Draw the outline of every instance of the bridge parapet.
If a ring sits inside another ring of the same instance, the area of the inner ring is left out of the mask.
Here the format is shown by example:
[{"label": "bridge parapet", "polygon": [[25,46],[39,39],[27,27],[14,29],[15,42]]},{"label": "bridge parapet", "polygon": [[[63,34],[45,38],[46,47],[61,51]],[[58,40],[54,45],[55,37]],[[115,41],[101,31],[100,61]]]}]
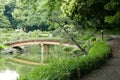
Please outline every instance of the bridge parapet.
[{"label": "bridge parapet", "polygon": [[22,41],[19,41],[8,43],[5,45],[13,47],[17,46],[21,46],[35,44],[41,44],[54,45],[61,45],[65,46],[78,47],[74,44],[69,43],[65,42],[61,42],[60,40],[26,40]]}]

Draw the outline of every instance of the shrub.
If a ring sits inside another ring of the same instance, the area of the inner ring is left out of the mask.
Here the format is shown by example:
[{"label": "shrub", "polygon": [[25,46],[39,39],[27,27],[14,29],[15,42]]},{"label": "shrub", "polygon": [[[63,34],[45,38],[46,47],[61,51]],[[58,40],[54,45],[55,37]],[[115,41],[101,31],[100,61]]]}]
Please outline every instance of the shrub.
[{"label": "shrub", "polygon": [[9,46],[4,45],[0,43],[0,50],[1,50],[8,47]]},{"label": "shrub", "polygon": [[83,36],[82,34],[83,37],[79,40],[84,41],[89,39],[94,36],[91,34],[86,34]]},{"label": "shrub", "polygon": [[74,48],[71,47],[64,47],[63,50],[67,52],[73,51],[71,50]]},{"label": "shrub", "polygon": [[92,42],[96,41],[96,38],[95,37],[91,37],[90,40],[90,42]]},{"label": "shrub", "polygon": [[84,56],[79,56],[75,58],[68,58],[63,60],[55,61],[45,66],[40,66],[36,68],[31,71],[26,75],[25,76],[21,76],[18,80],[66,80],[68,76],[67,73],[69,73],[73,76],[71,76],[72,80],[76,80],[77,78],[77,74],[76,72],[77,68],[80,68],[81,75],[83,75],[99,67],[105,62],[109,55],[111,55],[110,49],[108,45],[101,41],[96,41],[93,45],[93,47],[89,50],[88,55]]},{"label": "shrub", "polygon": [[2,28],[1,31],[2,29],[2,33],[7,33],[15,31],[11,28]]},{"label": "shrub", "polygon": [[40,30],[33,30],[35,31],[30,32],[32,31],[29,32],[30,35],[28,36],[33,37],[40,37],[42,33]]}]

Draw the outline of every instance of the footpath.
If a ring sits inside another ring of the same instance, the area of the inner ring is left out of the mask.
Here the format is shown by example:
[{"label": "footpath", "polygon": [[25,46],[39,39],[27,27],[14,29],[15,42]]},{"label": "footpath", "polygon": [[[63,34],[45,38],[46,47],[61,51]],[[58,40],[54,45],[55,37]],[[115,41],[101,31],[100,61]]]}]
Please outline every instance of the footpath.
[{"label": "footpath", "polygon": [[113,57],[105,63],[105,65],[98,69],[97,69],[86,75],[82,78],[79,80],[120,80],[120,38],[115,38],[109,41],[108,42],[108,43],[110,46],[112,50]]}]

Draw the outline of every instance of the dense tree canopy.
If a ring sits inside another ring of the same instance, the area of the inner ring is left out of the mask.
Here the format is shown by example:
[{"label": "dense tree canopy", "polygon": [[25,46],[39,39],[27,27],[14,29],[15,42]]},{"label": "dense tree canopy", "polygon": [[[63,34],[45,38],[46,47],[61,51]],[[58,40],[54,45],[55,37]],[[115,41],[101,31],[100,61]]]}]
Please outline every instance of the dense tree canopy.
[{"label": "dense tree canopy", "polygon": [[105,18],[105,22],[109,23],[110,24],[118,24],[119,26],[120,22],[120,1],[116,0],[110,0],[104,7],[108,12],[109,10],[109,16],[108,14]]},{"label": "dense tree canopy", "polygon": [[[45,1],[43,1],[36,3],[36,6],[34,8],[30,5],[29,4],[21,3],[21,1],[20,0],[16,0],[16,7],[13,12],[12,14],[14,19],[15,19],[16,26],[19,27],[27,27],[25,28],[33,27],[38,28],[42,30],[44,29],[47,30],[47,24],[45,19],[46,19],[45,13],[45,9],[43,9],[41,8]],[[38,8],[37,9],[37,10],[34,9]]]},{"label": "dense tree canopy", "polygon": [[91,27],[102,28],[110,26],[109,27],[109,28],[114,27],[120,27],[118,26],[120,23],[120,2],[117,0],[67,0],[66,3],[65,1],[61,7],[62,10],[65,15],[76,21],[81,25],[84,27]]},{"label": "dense tree canopy", "polygon": [[5,0],[1,0],[2,5],[1,3],[0,6],[0,27],[7,27],[11,26],[9,19],[4,15],[5,5],[5,3],[6,5]]},{"label": "dense tree canopy", "polygon": [[[46,17],[47,11],[46,13],[46,8],[42,8],[42,6],[47,2],[45,1],[40,1],[39,3],[39,1],[35,3],[34,2],[32,6],[31,4],[24,2],[26,1],[21,2],[21,0],[5,0],[7,1],[3,0],[3,1],[1,0],[0,3],[3,3],[0,5],[1,10],[0,14],[1,18],[1,25],[0,25],[1,27],[5,27],[6,25],[6,27],[11,26],[11,28],[27,28],[29,30],[39,29],[42,30],[48,30],[48,24],[46,19],[47,15]],[[33,6],[34,4],[34,8]]]},{"label": "dense tree canopy", "polygon": [[7,26],[5,27],[12,25],[13,28],[21,27],[25,27],[30,28],[34,26],[34,28],[37,27],[41,29],[45,27],[47,28],[49,24],[49,26],[55,28],[59,26],[57,24],[53,22],[49,22],[49,18],[55,18],[60,20],[60,22],[62,18],[65,22],[65,18],[67,17],[67,20],[72,20],[76,22],[81,26],[77,26],[79,27],[86,28],[95,28],[99,29],[106,28],[119,28],[120,22],[120,4],[119,0],[31,0],[1,0],[0,3],[3,3],[1,4],[0,5],[0,13],[1,21],[0,23],[2,27]]}]

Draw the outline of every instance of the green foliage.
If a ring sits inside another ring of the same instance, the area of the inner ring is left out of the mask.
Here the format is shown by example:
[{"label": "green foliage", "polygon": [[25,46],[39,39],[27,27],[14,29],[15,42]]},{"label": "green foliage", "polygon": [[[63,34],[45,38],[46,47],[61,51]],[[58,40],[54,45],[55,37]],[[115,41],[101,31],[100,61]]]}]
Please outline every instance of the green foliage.
[{"label": "green foliage", "polygon": [[72,51],[70,52],[73,58],[75,58],[83,55],[84,53],[79,49],[72,49]]},{"label": "green foliage", "polygon": [[95,42],[96,40],[96,38],[95,37],[91,37],[90,40],[90,42]]},{"label": "green foliage", "polygon": [[118,11],[118,13],[117,11],[115,15],[106,16],[105,18],[105,22],[109,23],[110,24],[119,24],[120,20],[120,11]]},{"label": "green foliage", "polygon": [[0,2],[0,27],[10,27],[11,26],[10,22],[6,16],[4,14],[5,6],[5,2],[6,1],[2,0]]},{"label": "green foliage", "polygon": [[[89,50],[88,57],[91,58],[92,62],[91,65],[93,65],[93,68],[101,67],[99,66],[102,65],[105,61],[107,59],[110,57],[111,57],[111,52],[109,51],[111,51],[108,45],[101,41],[96,41],[91,49]],[[94,63],[95,63],[95,64],[94,65]]]},{"label": "green foliage", "polygon": [[42,33],[40,30],[33,30],[35,31],[30,31],[29,34],[29,36],[34,37],[40,37]]},{"label": "green foliage", "polygon": [[[81,36],[80,40],[82,41],[89,40],[92,36],[93,38],[93,34],[81,34]],[[83,35],[84,35],[84,36],[83,37]]]},{"label": "green foliage", "polygon": [[1,33],[4,33],[2,34],[7,33],[8,33],[9,36],[9,33],[15,31],[11,28],[2,28],[1,30],[0,28]]},{"label": "green foliage", "polygon": [[[32,3],[32,5],[30,5],[31,0],[29,3],[29,1],[25,2],[27,1],[22,1],[21,3],[21,0],[16,0],[16,7],[12,13],[13,19],[14,17],[15,26],[18,27],[23,27],[28,29],[29,32],[29,29],[36,29],[36,28],[41,30],[44,29],[42,30],[46,30],[49,28],[47,27],[48,25],[46,18],[47,16],[46,17],[47,13],[47,9],[46,9],[42,7],[46,2],[47,1],[44,1],[40,0],[42,1],[37,1],[37,0]],[[32,27],[34,28],[31,28]]]},{"label": "green foliage", "polygon": [[69,58],[73,57],[72,56],[71,52],[70,54],[71,50],[69,51],[65,50],[66,46],[64,49],[64,46],[50,46],[49,54],[44,55],[47,56],[45,58],[46,62],[49,62],[47,63],[51,62],[50,63],[56,61],[56,60],[60,60]]},{"label": "green foliage", "polygon": [[94,42],[96,42],[97,39],[94,37],[90,37],[90,38],[86,40],[84,44],[82,44],[82,47],[88,52],[91,47],[93,46]]},{"label": "green foliage", "polygon": [[85,0],[82,1],[78,0],[68,0],[68,2],[67,0],[65,4],[64,2],[62,7],[61,5],[61,8],[64,14],[69,17],[73,20],[77,21],[81,26],[85,28],[90,27],[96,27],[97,24],[99,24],[99,20],[96,18],[103,14],[104,13],[100,12],[97,14],[94,12],[98,10],[95,8],[100,8],[98,4],[99,2],[100,4],[100,1],[96,2],[98,1],[95,2],[94,0],[93,1],[89,0],[85,1]]},{"label": "green foliage", "polygon": [[[88,1],[84,0],[67,0],[66,3],[65,1],[61,7],[62,12],[67,16],[71,18],[73,20],[77,21],[82,27],[86,28],[90,27],[95,28],[103,28],[107,27],[107,24],[110,27],[118,27],[120,20],[120,7],[119,9],[120,4],[119,1],[115,0],[107,0],[109,1],[101,0],[86,0]],[[95,13],[98,12],[100,13]],[[109,24],[111,24],[113,25],[110,25]],[[108,24],[107,23],[108,23],[110,23]],[[100,26],[101,25],[103,26]]]},{"label": "green foliage", "polygon": [[8,47],[9,46],[4,45],[0,43],[0,50]]},{"label": "green foliage", "polygon": [[64,47],[63,50],[67,52],[71,51],[73,48],[71,47]]},{"label": "green foliage", "polygon": [[[32,29],[36,30],[34,29],[48,30],[48,23],[46,19],[47,15],[46,17],[47,13],[48,15],[47,11],[48,13],[47,9],[42,7],[46,2],[46,0],[44,1],[40,0],[40,1],[35,0],[33,1],[28,2],[30,1],[25,2],[27,1],[17,0],[10,0],[4,1],[6,0],[1,0],[0,3],[3,3],[1,4],[0,5],[0,27],[3,27],[1,28],[6,27],[19,28],[23,27],[21,28],[27,28],[27,32],[28,31]],[[32,2],[32,6],[31,4]]]},{"label": "green foliage", "polygon": [[39,30],[30,31],[27,33],[21,30],[17,30],[19,29],[15,30],[10,28],[1,28],[0,31],[0,41],[1,43],[5,43],[17,41],[30,40],[42,40],[40,39],[45,40],[59,40],[57,41],[62,40],[61,38],[51,37],[49,36],[50,32],[43,32]]},{"label": "green foliage", "polygon": [[32,80],[30,79],[35,80],[66,80],[68,77],[67,73],[70,73],[72,76],[72,80],[76,80],[77,76],[77,71],[76,73],[77,68],[80,68],[81,74],[82,75],[83,75],[93,70],[94,69],[99,67],[105,62],[109,55],[111,55],[110,48],[109,49],[108,45],[101,41],[96,41],[98,42],[95,42],[93,47],[89,50],[88,55],[84,56],[82,56],[75,58],[70,58],[62,60],[55,61],[45,66],[40,66],[31,71],[26,75],[25,76],[21,76],[18,80]]},{"label": "green foliage", "polygon": [[[38,28],[42,28],[46,27],[48,30],[48,25],[50,29],[54,29],[59,26],[58,25],[49,21],[48,19],[51,17],[55,19],[60,18],[64,18],[69,17],[69,20],[72,20],[78,23],[77,24],[81,25],[76,27],[78,28],[82,27],[85,28],[105,28],[105,27],[108,28],[107,26],[114,28],[115,27],[120,28],[118,27],[120,20],[120,7],[119,9],[120,4],[118,0],[106,0],[108,1],[102,0],[81,0],[33,0],[35,1],[27,0],[15,0],[17,1],[11,0],[7,1],[3,0],[1,0],[0,3],[2,3],[0,6],[0,27],[6,27],[11,26],[12,28],[21,27],[32,28],[30,27]],[[61,21],[60,23],[62,23]],[[99,13],[96,13],[97,12]]]}]

